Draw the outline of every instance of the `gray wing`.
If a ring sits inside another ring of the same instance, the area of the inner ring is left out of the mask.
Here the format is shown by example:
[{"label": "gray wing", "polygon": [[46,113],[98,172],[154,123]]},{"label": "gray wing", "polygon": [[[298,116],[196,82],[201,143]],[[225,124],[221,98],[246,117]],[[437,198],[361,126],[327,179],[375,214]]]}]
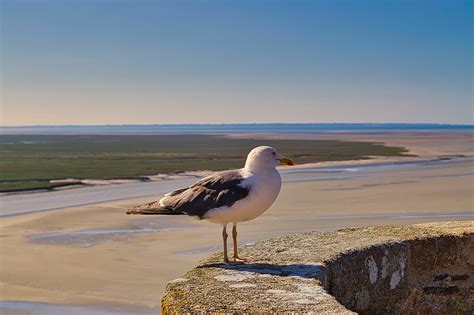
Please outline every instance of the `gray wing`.
[{"label": "gray wing", "polygon": [[202,219],[207,211],[224,206],[230,207],[237,201],[246,197],[249,193],[249,187],[242,187],[241,184],[244,179],[239,171],[233,170],[216,173],[201,180],[187,188],[177,190],[170,193],[160,200],[160,207],[163,211],[167,211],[175,213],[184,213]]}]

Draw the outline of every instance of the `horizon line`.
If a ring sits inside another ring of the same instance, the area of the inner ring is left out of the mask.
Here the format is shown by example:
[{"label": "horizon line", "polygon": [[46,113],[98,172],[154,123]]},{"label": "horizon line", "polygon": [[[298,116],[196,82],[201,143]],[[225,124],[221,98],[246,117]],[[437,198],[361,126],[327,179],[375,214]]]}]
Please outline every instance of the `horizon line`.
[{"label": "horizon line", "polygon": [[393,122],[388,123],[378,122],[359,122],[355,123],[347,122],[270,122],[261,123],[259,122],[254,122],[250,123],[146,123],[104,124],[49,124],[27,125],[0,125],[0,128],[42,127],[112,127],[135,126],[218,126],[253,125],[409,125],[442,126],[474,126],[474,123],[453,123],[431,122],[415,123]]}]

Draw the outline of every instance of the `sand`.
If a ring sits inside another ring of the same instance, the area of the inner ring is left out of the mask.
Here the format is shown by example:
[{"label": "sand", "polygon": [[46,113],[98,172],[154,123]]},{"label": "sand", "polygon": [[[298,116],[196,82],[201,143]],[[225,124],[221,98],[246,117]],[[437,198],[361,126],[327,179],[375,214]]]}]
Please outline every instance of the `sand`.
[{"label": "sand", "polygon": [[[178,277],[211,253],[221,250],[220,226],[183,216],[162,217],[148,216],[126,216],[123,211],[128,207],[156,199],[156,196],[143,196],[137,198],[118,200],[1,218],[0,299],[8,302],[0,302],[0,312],[13,314],[46,313],[65,313],[76,312],[103,314],[114,312],[148,313],[157,311],[166,282]],[[344,227],[386,224],[400,224],[432,221],[473,219],[474,160],[472,135],[449,133],[436,135],[408,134],[403,133],[387,135],[349,135],[353,140],[376,139],[389,143],[410,144],[411,151],[424,152],[417,160],[427,160],[444,155],[464,154],[470,157],[432,162],[416,162],[404,164],[379,164],[364,166],[350,163],[324,170],[309,168],[282,171],[284,183],[278,200],[262,217],[239,226],[239,239],[242,244],[287,233],[317,230],[332,230]]]}]

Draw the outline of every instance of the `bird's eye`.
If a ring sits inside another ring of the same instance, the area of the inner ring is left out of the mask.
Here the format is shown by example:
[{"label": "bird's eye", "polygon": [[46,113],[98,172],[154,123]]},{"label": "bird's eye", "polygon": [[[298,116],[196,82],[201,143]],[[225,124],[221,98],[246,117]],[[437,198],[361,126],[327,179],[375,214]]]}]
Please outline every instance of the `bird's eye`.
[{"label": "bird's eye", "polygon": [[272,152],[272,155],[275,156],[276,154],[276,152]]}]

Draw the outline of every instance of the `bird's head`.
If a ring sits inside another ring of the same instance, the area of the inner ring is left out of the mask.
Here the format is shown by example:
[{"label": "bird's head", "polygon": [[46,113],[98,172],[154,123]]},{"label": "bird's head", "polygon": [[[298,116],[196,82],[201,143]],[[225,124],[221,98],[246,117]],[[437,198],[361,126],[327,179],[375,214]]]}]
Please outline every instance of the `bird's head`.
[{"label": "bird's head", "polygon": [[279,165],[294,165],[294,162],[290,159],[283,156],[275,149],[269,146],[261,146],[255,148],[251,150],[247,157],[245,168],[251,171],[256,171],[265,169],[274,168]]}]

